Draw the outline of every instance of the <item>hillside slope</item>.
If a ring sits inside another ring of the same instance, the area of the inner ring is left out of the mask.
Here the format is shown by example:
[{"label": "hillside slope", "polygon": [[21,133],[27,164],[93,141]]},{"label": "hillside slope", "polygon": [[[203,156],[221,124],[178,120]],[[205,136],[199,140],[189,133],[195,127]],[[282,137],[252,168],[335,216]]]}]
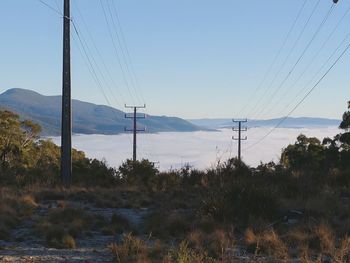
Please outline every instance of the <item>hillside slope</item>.
[{"label": "hillside slope", "polygon": [[[341,121],[336,119],[319,118],[309,117],[289,117],[284,121],[280,127],[285,128],[293,128],[314,127],[338,127]],[[231,119],[193,119],[188,121],[197,126],[215,129],[224,128],[230,128],[234,125]],[[250,120],[244,125],[247,127],[273,127],[279,123],[283,118],[274,118],[276,119],[256,120]]]},{"label": "hillside slope", "polygon": [[[19,89],[10,89],[0,95],[0,108],[10,110],[17,113],[23,118],[30,119],[39,124],[43,127],[43,135],[59,135],[61,123],[61,96],[45,96],[31,90]],[[131,127],[132,121],[123,117],[125,113],[117,109],[107,106],[90,103],[77,100],[72,100],[73,120],[73,133],[88,134],[116,134],[124,132],[124,127]],[[147,132],[158,132],[175,131],[179,132],[190,131],[197,131],[202,129],[197,126],[181,118],[161,116],[153,116],[147,115],[147,119],[140,119],[138,122],[140,126],[147,126]]]}]

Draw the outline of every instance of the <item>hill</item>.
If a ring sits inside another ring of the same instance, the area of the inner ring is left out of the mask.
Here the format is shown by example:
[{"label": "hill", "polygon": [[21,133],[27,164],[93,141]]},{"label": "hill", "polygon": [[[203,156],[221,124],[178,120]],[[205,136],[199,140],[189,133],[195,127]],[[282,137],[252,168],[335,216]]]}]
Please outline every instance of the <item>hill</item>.
[{"label": "hill", "polygon": [[[296,118],[290,117],[284,121],[280,127],[285,128],[292,128],[315,127],[330,127],[339,126],[341,121],[336,119],[319,118],[307,117],[300,117]],[[232,128],[233,124],[231,119],[193,119],[188,121],[195,125],[199,126],[213,129],[224,128]],[[257,120],[249,120],[245,126],[250,127],[272,127],[279,123],[283,118],[273,118],[275,119]]]},{"label": "hill", "polygon": [[[61,120],[61,96],[45,96],[31,90],[19,89],[10,89],[0,95],[0,108],[9,110],[17,113],[23,118],[29,119],[39,124],[43,127],[43,135],[55,136],[60,134]],[[131,127],[133,121],[124,118],[125,113],[117,109],[108,106],[95,104],[72,99],[73,121],[73,133],[86,134],[118,134],[124,132],[124,127]],[[149,132],[165,132],[174,131],[178,132],[197,131],[203,129],[181,118],[162,116],[153,116],[147,115],[145,119],[140,119],[138,122],[140,126],[146,126]]]}]

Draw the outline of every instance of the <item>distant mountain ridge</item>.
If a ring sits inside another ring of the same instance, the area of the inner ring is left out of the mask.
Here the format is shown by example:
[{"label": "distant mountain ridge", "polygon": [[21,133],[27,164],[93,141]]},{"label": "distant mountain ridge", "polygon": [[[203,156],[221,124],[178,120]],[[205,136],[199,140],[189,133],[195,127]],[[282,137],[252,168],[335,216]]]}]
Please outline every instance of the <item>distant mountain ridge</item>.
[{"label": "distant mountain ridge", "polygon": [[[339,126],[341,120],[333,119],[322,118],[304,117],[288,117],[279,127],[286,128],[292,128],[315,127],[330,127]],[[225,128],[230,128],[234,125],[231,119],[191,119],[190,122],[198,126],[214,129]],[[283,118],[273,118],[275,119],[259,120],[250,120],[244,125],[251,128],[254,127],[272,127],[277,125]]]},{"label": "distant mountain ridge", "polygon": [[[29,119],[41,125],[43,129],[42,135],[52,136],[59,135],[61,127],[61,96],[45,96],[33,91],[24,89],[9,89],[0,95],[0,109],[6,109],[15,112],[25,119]],[[117,109],[108,106],[95,104],[72,99],[73,118],[72,123],[73,133],[86,134],[118,134],[124,132],[124,127],[131,127],[133,121],[124,118],[125,113]],[[148,132],[165,132],[172,131],[181,132],[196,131],[204,129],[181,118],[174,117],[158,116],[153,116],[147,115],[147,118],[138,120],[138,125],[147,127]]]}]

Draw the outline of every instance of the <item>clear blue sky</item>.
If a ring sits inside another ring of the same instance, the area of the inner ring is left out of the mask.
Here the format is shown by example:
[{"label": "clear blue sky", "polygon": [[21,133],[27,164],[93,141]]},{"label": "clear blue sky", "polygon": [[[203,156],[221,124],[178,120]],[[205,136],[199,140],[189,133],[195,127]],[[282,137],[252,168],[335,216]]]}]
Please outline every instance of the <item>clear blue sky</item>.
[{"label": "clear blue sky", "polygon": [[[271,95],[278,87],[302,52],[331,5],[332,0],[322,0],[308,27],[275,82],[270,89],[266,89],[293,45],[317,0],[308,0],[303,13],[280,56],[262,88],[252,96],[278,51],[304,0],[256,0],[248,1],[226,0],[109,0],[110,5],[114,1],[118,9],[120,20],[132,62],[143,96],[139,95],[140,99],[131,97],[122,76],[99,0],[72,0],[72,16],[88,46],[103,75],[96,69],[110,103],[120,109],[123,103],[147,102],[147,113],[151,114],[177,116],[187,118],[245,117],[251,111],[260,118],[278,117],[286,113],[285,107],[313,75],[349,32],[350,13],[344,20],[310,68],[294,87],[289,88],[298,78],[346,10],[350,7],[350,1],[340,0],[330,17],[290,77],[275,96]],[[13,88],[31,89],[47,95],[58,95],[61,91],[62,43],[62,18],[37,0],[2,0],[0,11],[1,22],[0,27],[1,38],[0,47],[0,92]],[[344,111],[349,98],[350,69],[350,54],[346,54],[341,61],[307,100],[298,109],[292,116],[315,116],[339,118]],[[95,83],[79,50],[79,43],[73,29],[72,52],[73,98],[100,104],[107,104],[100,89]],[[61,8],[63,0],[45,0],[48,4],[57,9]],[[265,92],[260,105],[266,110],[259,116],[260,106],[255,111],[251,109]],[[115,87],[104,70],[103,62],[107,66],[119,88]],[[89,31],[102,57],[97,54],[87,32]],[[249,100],[253,101],[245,111],[239,112]],[[119,101],[114,100],[108,85]],[[108,0],[101,0],[106,7]]]}]

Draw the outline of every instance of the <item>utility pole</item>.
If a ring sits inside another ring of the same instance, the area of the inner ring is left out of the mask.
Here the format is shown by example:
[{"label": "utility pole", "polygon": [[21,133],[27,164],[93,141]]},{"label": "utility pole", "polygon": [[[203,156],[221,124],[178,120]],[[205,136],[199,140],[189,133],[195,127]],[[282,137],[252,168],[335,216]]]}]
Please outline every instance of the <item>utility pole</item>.
[{"label": "utility pole", "polygon": [[125,126],[125,131],[132,131],[133,133],[133,162],[135,163],[137,159],[137,153],[136,155],[137,145],[137,132],[144,132],[145,130],[145,128],[141,129],[138,129],[137,126],[137,119],[145,119],[145,115],[139,116],[137,114],[137,109],[143,108],[147,108],[146,107],[145,103],[143,106],[129,106],[125,105],[125,108],[132,108],[133,110],[133,114],[132,116],[128,116],[126,113],[124,118],[133,119],[133,129],[127,129]]},{"label": "utility pole", "polygon": [[70,0],[64,0],[64,6],[63,29],[63,66],[62,89],[62,107],[61,148],[61,177],[62,181],[65,186],[69,186],[71,181],[72,169],[72,159],[71,152],[72,148],[71,141],[72,128],[71,107],[71,68],[70,45]]},{"label": "utility pole", "polygon": [[241,141],[243,140],[247,140],[247,137],[243,138],[242,139],[241,132],[243,131],[247,131],[247,127],[242,128],[242,123],[246,123],[247,121],[247,119],[241,120],[237,120],[233,119],[232,121],[235,123],[238,123],[238,128],[232,128],[233,131],[238,132],[238,138],[232,137],[233,140],[237,140],[238,142],[238,159],[240,163],[241,161]]}]

